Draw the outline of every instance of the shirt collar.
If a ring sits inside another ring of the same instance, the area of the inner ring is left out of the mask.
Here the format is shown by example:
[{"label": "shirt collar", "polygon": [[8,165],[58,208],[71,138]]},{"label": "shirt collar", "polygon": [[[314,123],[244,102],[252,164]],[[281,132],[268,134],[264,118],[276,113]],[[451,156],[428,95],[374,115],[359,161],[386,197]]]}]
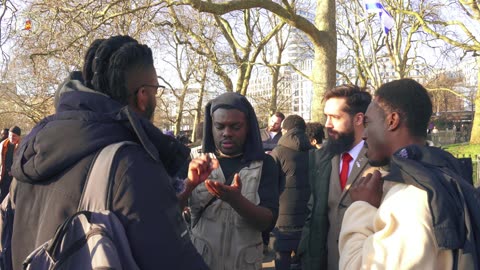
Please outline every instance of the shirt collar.
[{"label": "shirt collar", "polygon": [[362,149],[364,145],[364,140],[362,140],[356,145],[348,152],[352,158],[352,161],[356,160]]}]

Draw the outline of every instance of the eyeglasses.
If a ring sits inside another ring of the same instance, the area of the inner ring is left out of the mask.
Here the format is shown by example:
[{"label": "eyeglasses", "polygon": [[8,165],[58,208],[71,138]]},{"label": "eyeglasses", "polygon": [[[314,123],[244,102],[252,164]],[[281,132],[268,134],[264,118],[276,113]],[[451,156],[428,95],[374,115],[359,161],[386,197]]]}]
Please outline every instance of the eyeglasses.
[{"label": "eyeglasses", "polygon": [[137,89],[134,93],[134,95],[137,95],[141,88],[146,87],[144,88],[153,89],[155,90],[155,96],[158,97],[162,95],[165,89],[165,86],[161,85],[156,85],[144,84],[137,88]]}]

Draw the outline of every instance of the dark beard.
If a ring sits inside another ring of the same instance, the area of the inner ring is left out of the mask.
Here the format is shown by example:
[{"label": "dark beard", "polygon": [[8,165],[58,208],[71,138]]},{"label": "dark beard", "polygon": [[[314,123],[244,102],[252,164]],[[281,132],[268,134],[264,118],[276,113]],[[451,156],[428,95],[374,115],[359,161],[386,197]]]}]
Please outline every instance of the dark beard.
[{"label": "dark beard", "polygon": [[149,102],[148,106],[147,106],[144,114],[147,119],[151,122],[153,122],[153,118],[155,110],[155,104],[153,102]]},{"label": "dark beard", "polygon": [[351,133],[339,133],[339,135],[338,139],[335,139],[331,137],[328,139],[326,145],[324,146],[328,152],[335,154],[340,154],[346,152],[348,152],[353,146],[354,140],[355,142],[355,137],[354,132],[349,132]]}]

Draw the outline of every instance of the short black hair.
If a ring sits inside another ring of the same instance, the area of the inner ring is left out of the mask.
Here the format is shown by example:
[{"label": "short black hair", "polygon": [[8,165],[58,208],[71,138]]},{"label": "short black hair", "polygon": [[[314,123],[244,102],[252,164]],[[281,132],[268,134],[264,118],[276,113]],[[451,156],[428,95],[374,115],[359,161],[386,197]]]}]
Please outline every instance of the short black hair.
[{"label": "short black hair", "polygon": [[343,84],[345,85],[338,86],[325,92],[323,99],[325,101],[331,98],[346,98],[346,102],[347,106],[343,110],[352,116],[358,113],[365,113],[372,99],[372,95],[365,90],[355,85],[347,84]]},{"label": "short black hair", "polygon": [[399,113],[402,119],[405,123],[412,136],[421,137],[426,137],[427,129],[432,113],[432,104],[430,96],[426,89],[419,83],[412,79],[405,78],[386,83],[380,86],[375,93],[375,97],[380,106],[386,113],[395,112]]},{"label": "short black hair", "polygon": [[322,143],[324,138],[325,138],[324,128],[322,124],[319,122],[311,122],[306,124],[306,133],[310,140],[315,139],[319,145],[320,144]]},{"label": "short black hair", "polygon": [[283,120],[282,124],[282,128],[288,131],[289,130],[296,128],[301,130],[305,130],[306,128],[306,124],[304,120],[301,116],[297,115],[289,115]]},{"label": "short black hair", "polygon": [[192,143],[186,134],[176,135],[176,140],[177,140],[184,145],[188,145]]},{"label": "short black hair", "polygon": [[275,112],[272,116],[274,116],[278,117],[282,119],[282,121],[285,120],[285,115],[283,113],[279,112]]}]

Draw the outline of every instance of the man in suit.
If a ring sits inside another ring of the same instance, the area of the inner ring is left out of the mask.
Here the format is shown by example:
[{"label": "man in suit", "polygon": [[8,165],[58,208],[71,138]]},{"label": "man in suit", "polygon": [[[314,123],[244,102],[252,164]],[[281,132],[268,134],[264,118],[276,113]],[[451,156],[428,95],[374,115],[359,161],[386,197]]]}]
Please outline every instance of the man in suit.
[{"label": "man in suit", "polygon": [[268,127],[260,130],[260,133],[264,151],[268,152],[268,153],[277,145],[278,141],[282,135],[281,128],[282,121],[286,118],[284,114],[280,112],[277,112],[270,117]]},{"label": "man in suit", "polygon": [[8,134],[8,138],[4,140],[0,144],[0,154],[1,152],[0,161],[0,202],[4,201],[3,200],[9,192],[10,187],[13,177],[12,178],[11,168],[13,161],[14,154],[17,148],[20,143],[21,130],[18,126],[14,126],[9,129]]},{"label": "man in suit", "polygon": [[311,196],[309,204],[310,212],[302,232],[302,237],[298,250],[303,270],[333,269],[338,270],[339,253],[338,248],[338,240],[344,212],[352,202],[348,194],[350,186],[361,177],[369,167],[365,153],[364,143],[362,139],[364,114],[371,100],[370,94],[353,85],[342,85],[326,92],[323,99],[325,103],[324,111],[326,118],[325,126],[328,134],[328,141],[324,147],[309,152],[309,180],[311,188]]}]

